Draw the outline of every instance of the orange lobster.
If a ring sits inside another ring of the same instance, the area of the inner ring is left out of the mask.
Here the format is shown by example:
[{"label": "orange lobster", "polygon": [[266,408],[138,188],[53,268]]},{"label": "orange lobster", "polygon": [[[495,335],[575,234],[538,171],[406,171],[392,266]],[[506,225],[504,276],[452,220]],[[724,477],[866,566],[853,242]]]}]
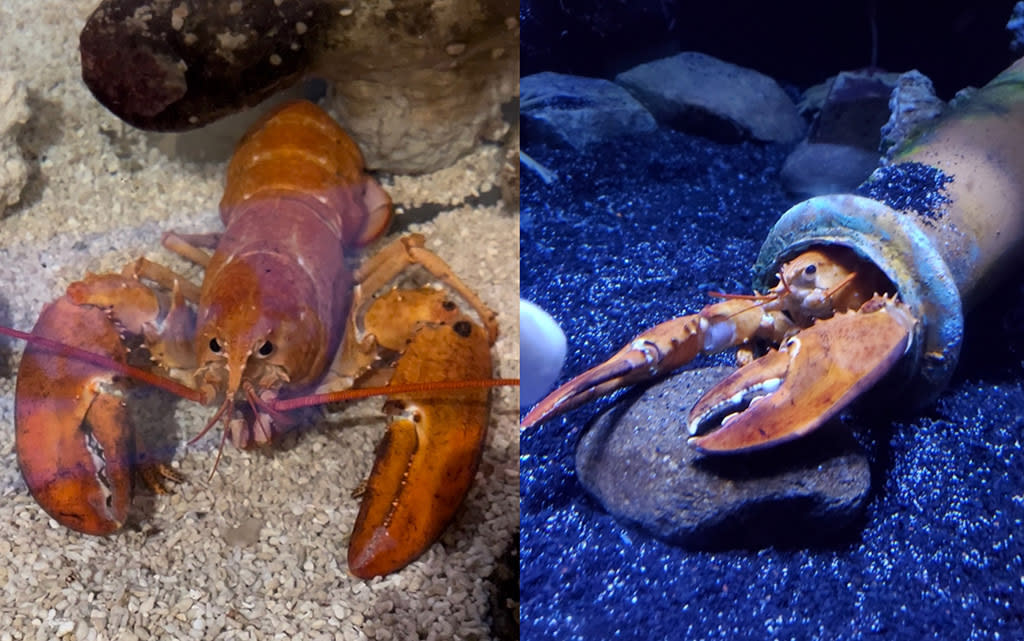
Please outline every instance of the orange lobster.
[{"label": "orange lobster", "polygon": [[[882,377],[905,352],[917,321],[901,302],[885,294],[894,290],[882,272],[847,248],[833,246],[809,249],[782,266],[776,286],[765,295],[720,295],[728,300],[703,308],[699,313],[672,319],[643,332],[608,360],[575,377],[540,401],[524,418],[521,425],[526,429],[615,389],[666,374],[693,360],[699,353],[712,353],[739,346],[738,360],[745,365],[718,384],[691,409],[687,421],[690,444],[701,451],[727,453],[758,449],[801,437],[825,422]],[[752,349],[758,341],[781,346],[753,362]]]},{"label": "orange lobster", "polygon": [[[188,399],[220,407],[197,439],[223,418],[225,439],[242,448],[267,444],[298,420],[288,413],[299,407],[366,395],[352,388],[386,380],[390,423],[372,471],[349,547],[349,567],[363,579],[395,571],[418,557],[439,536],[466,495],[480,459],[489,413],[487,387],[517,382],[492,378],[490,348],[499,334],[494,313],[414,234],[395,241],[354,271],[349,266],[351,252],[384,234],[393,213],[389,196],[364,170],[361,153],[345,132],[314,104],[296,101],[258,121],[241,142],[228,168],[226,190],[219,209],[226,230],[218,235],[164,235],[164,246],[205,267],[202,287],[146,258],[133,261],[120,274],[92,274],[68,287],[66,295],[45,307],[30,336],[10,329],[2,332],[28,340],[19,370],[15,406],[17,459],[31,494],[54,519],[73,530],[99,535],[113,533],[124,525],[136,477],[161,492],[165,481],[181,479],[161,462],[148,460],[136,441],[116,384],[119,374],[157,385]],[[398,280],[413,266],[421,267],[446,288],[399,288]],[[150,358],[142,364],[127,344],[142,343]]]},{"label": "orange lobster", "polygon": [[[864,193],[819,196],[795,205],[777,221],[763,244],[754,271],[762,283],[774,273],[779,281],[766,295],[732,296],[695,314],[665,322],[643,333],[605,363],[584,372],[542,400],[522,421],[527,428],[613,389],[669,372],[701,354],[743,345],[742,367],[710,390],[690,411],[686,421],[691,443],[702,452],[729,453],[764,448],[799,437],[818,427],[892,371],[888,393],[900,393],[901,406],[923,406],[932,401],[949,381],[958,359],[963,337],[964,312],[1018,265],[1024,232],[1024,61],[1022,57],[967,99],[951,105],[940,118],[921,124],[859,190]],[[758,342],[779,346],[754,361],[749,355]]]}]

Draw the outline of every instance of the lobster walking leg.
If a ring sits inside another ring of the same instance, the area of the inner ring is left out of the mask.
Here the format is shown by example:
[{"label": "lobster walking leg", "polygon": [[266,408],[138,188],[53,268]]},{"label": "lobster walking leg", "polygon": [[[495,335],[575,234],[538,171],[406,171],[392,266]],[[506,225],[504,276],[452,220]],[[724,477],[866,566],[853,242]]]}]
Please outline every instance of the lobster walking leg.
[{"label": "lobster walking leg", "polygon": [[406,292],[405,306],[391,308],[389,314],[401,315],[407,320],[398,322],[397,316],[392,316],[390,321],[370,314],[373,297],[393,285],[395,280],[412,267],[420,266],[447,286],[473,309],[486,329],[491,345],[497,338],[498,330],[495,313],[459,278],[441,258],[424,247],[425,239],[421,234],[410,234],[391,242],[363,264],[354,276],[356,283],[353,294],[353,302],[342,344],[329,375],[316,391],[320,393],[351,386],[355,380],[367,372],[377,359],[377,350],[381,347],[398,353],[402,350],[413,326],[408,320],[436,322],[454,321],[457,315],[454,301],[442,306],[444,300]]},{"label": "lobster walking leg", "polygon": [[144,258],[140,258],[122,270],[122,274],[133,278],[149,280],[160,285],[167,291],[179,290],[184,298],[194,304],[198,301],[201,289],[188,279],[160,264]]},{"label": "lobster walking leg", "polygon": [[163,235],[162,243],[165,247],[192,262],[205,268],[212,257],[200,248],[215,249],[220,240],[221,233],[183,235],[173,232],[168,232]]},{"label": "lobster walking leg", "polygon": [[498,332],[495,312],[486,306],[478,296],[456,276],[449,266],[438,256],[425,248],[425,238],[420,234],[411,234],[398,239],[387,246],[357,271],[355,277],[362,291],[372,293],[380,290],[404,270],[417,265],[425,269],[436,278],[452,289],[472,307],[486,328],[492,345],[497,338]]}]

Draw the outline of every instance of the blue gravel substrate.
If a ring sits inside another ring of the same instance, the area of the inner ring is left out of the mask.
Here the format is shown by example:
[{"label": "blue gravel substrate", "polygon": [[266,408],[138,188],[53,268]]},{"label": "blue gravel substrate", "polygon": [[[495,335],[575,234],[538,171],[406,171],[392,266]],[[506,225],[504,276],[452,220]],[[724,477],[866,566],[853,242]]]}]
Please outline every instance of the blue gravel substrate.
[{"label": "blue gravel substrate", "polygon": [[[1024,279],[1016,276],[996,289],[989,302],[969,314],[963,359],[951,385],[933,406],[915,411],[894,407],[877,420],[846,419],[870,453],[874,483],[865,518],[841,543],[818,547],[706,553],[678,549],[615,522],[580,486],[573,470],[573,452],[581,430],[610,400],[582,408],[522,435],[521,638],[531,640],[869,639],[876,640],[1024,639],[1024,452]],[[524,150],[560,175],[550,186],[524,167],[522,182],[521,294],[551,312],[570,338],[564,380],[611,354],[641,329],[708,304],[707,290],[748,292],[753,260],[770,224],[796,200],[780,188],[777,174],[788,148],[755,144],[721,145],[666,130],[582,154],[524,137]],[[724,356],[698,362],[728,362]]]}]

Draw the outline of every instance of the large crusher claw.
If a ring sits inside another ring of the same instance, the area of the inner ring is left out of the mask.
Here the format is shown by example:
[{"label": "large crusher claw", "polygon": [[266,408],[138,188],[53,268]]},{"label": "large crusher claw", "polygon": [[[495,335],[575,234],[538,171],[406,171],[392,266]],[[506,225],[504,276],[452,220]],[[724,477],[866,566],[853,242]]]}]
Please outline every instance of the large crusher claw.
[{"label": "large crusher claw", "polygon": [[[77,531],[97,535],[108,534],[120,528],[126,517],[131,497],[131,472],[134,449],[130,424],[120,398],[110,391],[114,386],[112,373],[89,363],[66,358],[30,341],[22,358],[15,397],[16,432],[15,441],[18,462],[30,492],[51,516],[60,523]],[[89,350],[120,362],[127,358],[118,331],[100,309],[75,306],[65,296],[44,309],[33,331],[34,335]]]},{"label": "large crusher claw", "polygon": [[[70,285],[67,294],[46,306],[37,320],[22,356],[15,394],[15,448],[19,466],[32,497],[59,523],[76,531],[94,535],[108,535],[123,527],[137,482],[164,493],[164,480],[180,482],[181,477],[146,450],[133,429],[124,400],[123,373],[194,400],[199,398],[191,389],[130,365],[122,332],[136,335],[155,330],[157,320],[162,317],[159,300],[135,278],[116,274],[91,275]],[[170,307],[170,316],[186,314],[182,300]]]},{"label": "large crusher claw", "polygon": [[[367,579],[397,571],[420,556],[435,542],[454,517],[469,491],[483,453],[490,406],[488,390],[482,387],[456,391],[441,391],[431,394],[391,395],[384,408],[390,417],[387,434],[379,446],[347,552],[349,567],[354,576]],[[405,345],[389,383],[396,386],[423,381],[462,381],[492,378],[491,338],[494,334],[451,306],[445,291],[425,288],[418,290],[393,290],[377,299],[365,318],[379,339],[388,345]]]},{"label": "large crusher claw", "polygon": [[691,410],[687,424],[692,446],[705,453],[734,453],[764,448],[798,438],[816,429],[883,377],[908,349],[916,321],[903,304],[891,297],[875,296],[856,311],[844,312],[825,320],[820,320],[786,340],[781,347],[734,372],[709,391]]}]

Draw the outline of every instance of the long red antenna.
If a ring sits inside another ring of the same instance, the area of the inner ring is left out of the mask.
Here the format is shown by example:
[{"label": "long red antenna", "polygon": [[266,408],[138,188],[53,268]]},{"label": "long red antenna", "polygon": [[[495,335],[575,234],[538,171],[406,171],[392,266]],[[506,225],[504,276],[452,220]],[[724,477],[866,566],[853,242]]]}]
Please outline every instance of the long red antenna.
[{"label": "long red antenna", "polygon": [[40,336],[6,327],[0,326],[0,334],[31,343],[54,353],[73,357],[80,360],[154,386],[186,399],[201,403],[203,399],[199,391],[154,373],[120,362],[105,355],[88,351],[78,347],[68,345]]},{"label": "long red antenna", "polygon": [[281,400],[276,400],[266,404],[272,409],[278,411],[287,411],[300,408],[335,402],[381,396],[400,394],[414,394],[430,392],[519,385],[519,379],[506,378],[508,379],[487,379],[456,381],[445,381],[397,384],[388,386],[345,390]]}]

